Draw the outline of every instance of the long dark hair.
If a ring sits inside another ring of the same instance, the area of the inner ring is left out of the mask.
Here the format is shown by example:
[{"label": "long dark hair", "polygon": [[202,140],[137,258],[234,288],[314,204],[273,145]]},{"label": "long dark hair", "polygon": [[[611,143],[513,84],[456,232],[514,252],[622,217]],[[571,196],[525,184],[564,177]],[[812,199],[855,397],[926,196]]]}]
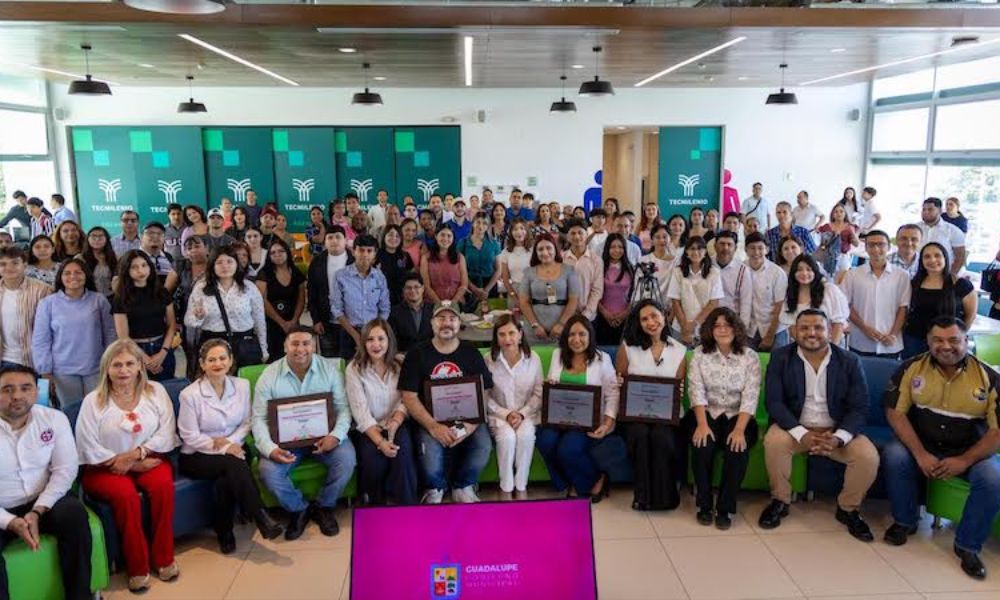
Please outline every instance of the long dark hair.
[{"label": "long dark hair", "polygon": [[[52,235],[55,250],[53,258],[58,262],[76,255],[68,253],[65,243],[62,238],[62,231],[67,228],[73,227],[77,229],[79,237],[77,242],[82,251],[84,247],[84,234],[82,229],[75,221],[64,221],[56,227]],[[108,240],[108,246],[110,246],[110,237]]]},{"label": "long dark hair", "polygon": [[367,338],[374,329],[381,329],[385,332],[387,339],[387,346],[384,360],[388,370],[394,373],[399,373],[400,365],[396,360],[397,347],[397,341],[393,331],[389,323],[385,320],[381,318],[375,318],[367,323],[360,332],[360,343],[357,344],[355,355],[352,360],[356,365],[359,371],[363,372],[371,363],[371,358],[368,353],[366,343]]},{"label": "long dark hair", "polygon": [[636,346],[646,350],[652,347],[654,339],[642,329],[639,316],[641,310],[647,307],[652,307],[661,313],[664,319],[664,326],[660,335],[661,341],[668,346],[676,343],[669,336],[669,324],[667,320],[667,311],[659,302],[651,298],[645,298],[633,306],[627,319],[623,331],[623,340],[626,346]]},{"label": "long dark hair", "polygon": [[[379,241],[380,249],[384,252],[397,257],[400,253],[405,253],[403,246],[403,236],[401,226],[394,224],[389,224],[384,227]],[[395,231],[399,236],[400,242],[395,252],[389,252],[386,248],[385,240],[387,235],[391,231]]]},{"label": "long dark hair", "polygon": [[721,316],[732,327],[734,334],[731,351],[735,354],[743,354],[748,342],[746,327],[736,313],[728,307],[716,307],[707,317],[700,327],[699,334],[703,353],[711,353],[716,351],[717,347],[714,337],[714,325]]},{"label": "long dark hair", "polygon": [[145,261],[150,270],[145,289],[152,292],[151,296],[155,299],[164,303],[168,301],[169,297],[162,288],[155,264],[147,254],[140,250],[129,250],[122,258],[117,267],[118,284],[117,289],[114,293],[115,304],[119,305],[127,309],[131,308],[133,303],[137,300],[140,288],[136,286],[130,274],[131,264],[136,258]]},{"label": "long dark hair", "polygon": [[40,242],[44,241],[53,246],[53,253],[51,260],[57,263],[55,255],[55,244],[49,236],[42,234],[36,236],[30,241],[29,246],[27,264],[30,265],[37,265],[39,261],[35,256],[33,251],[35,246]]},{"label": "long dark hair", "polygon": [[[703,238],[699,236],[693,236],[687,242],[684,247],[684,251],[681,258],[680,267],[683,277],[688,278],[692,273],[692,263],[688,255],[688,251],[693,248],[698,247],[707,251],[707,245]],[[700,264],[699,272],[703,278],[707,278],[712,270],[712,263],[706,253]]]},{"label": "long dark hair", "polygon": [[931,241],[925,244],[918,254],[918,265],[917,272],[911,282],[911,291],[913,295],[919,291],[923,282],[929,274],[924,264],[924,252],[930,247],[935,247],[942,253],[944,260],[942,279],[943,304],[939,313],[950,317],[956,314],[958,305],[953,290],[955,280],[950,271],[950,262],[949,253],[941,243]]},{"label": "long dark hair", "polygon": [[506,314],[499,317],[496,321],[493,328],[490,355],[492,360],[496,361],[501,353],[498,337],[498,331],[502,326],[511,325],[515,326],[522,335],[519,347],[524,357],[528,359],[531,355],[531,349],[524,332],[523,326],[520,320],[514,318],[511,314]]},{"label": "long dark hair", "polygon": [[785,264],[785,260],[783,256],[783,248],[786,243],[793,242],[799,245],[799,246],[804,252],[805,245],[802,240],[795,236],[784,236],[779,242],[777,249],[777,254],[774,258],[774,262],[780,266],[781,265]]},{"label": "long dark hair", "polygon": [[202,223],[207,225],[207,220],[206,213],[204,209],[194,204],[191,204],[184,207],[182,212],[185,225],[192,226],[193,224],[189,219],[187,214],[189,210],[193,210],[199,214]]},{"label": "long dark hair", "polygon": [[208,263],[205,272],[205,277],[204,294],[209,296],[213,295],[219,291],[218,284],[218,278],[215,272],[216,261],[222,256],[230,256],[237,264],[234,276],[234,280],[240,291],[245,293],[246,287],[245,281],[246,275],[246,271],[240,264],[234,248],[229,245],[214,248],[209,257]]},{"label": "long dark hair", "polygon": [[539,235],[535,238],[530,259],[530,266],[534,267],[541,264],[537,251],[537,248],[540,243],[545,242],[552,244],[554,251],[554,255],[553,262],[558,263],[562,263],[563,261],[559,247],[559,244],[555,237],[551,234],[546,232]]},{"label": "long dark hair", "polygon": [[579,324],[587,330],[588,334],[588,345],[584,352],[586,363],[591,364],[597,355],[596,335],[592,322],[583,315],[578,313],[568,319],[566,324],[559,338],[558,347],[560,351],[560,358],[563,368],[568,369],[572,367],[572,359],[573,353],[568,344],[569,335],[572,328],[575,324]]},{"label": "long dark hair", "polygon": [[[263,265],[257,273],[257,278],[261,280],[266,279],[267,276],[275,276],[277,267],[270,259],[269,255],[272,248],[277,245],[281,247],[286,254],[286,261],[284,265],[290,271],[296,268],[293,261],[293,257],[291,249],[287,243],[278,236],[274,236],[266,249],[266,253],[267,257]],[[235,257],[235,250],[233,254]]]},{"label": "long dark hair", "polygon": [[[858,210],[857,199],[857,193],[855,188],[849,186],[845,188],[841,198],[837,204],[845,205],[845,209],[849,203],[852,209],[848,213],[852,212],[856,212]],[[852,193],[852,198],[850,199],[847,198],[847,192],[849,189]]]},{"label": "long dark hair", "polygon": [[93,271],[99,263],[95,250],[89,245],[89,236],[96,231],[104,234],[106,240],[104,248],[100,251],[112,274],[116,273],[118,261],[113,249],[111,242],[111,236],[105,228],[97,226],[89,230],[83,240],[83,250],[81,255],[90,270]]},{"label": "long dark hair", "polygon": [[668,219],[666,223],[668,230],[668,236],[670,236],[670,225],[675,220],[679,220],[684,224],[684,229],[680,237],[679,243],[682,247],[687,245],[690,227],[688,221],[682,216],[678,214],[675,214]]},{"label": "long dark hair", "polygon": [[532,228],[528,222],[528,221],[521,217],[515,217],[509,224],[507,228],[507,235],[506,248],[508,252],[513,252],[517,245],[513,233],[514,226],[521,225],[525,228],[526,234],[524,241],[524,247],[528,250],[532,249],[534,245],[532,235]]},{"label": "long dark hair", "polygon": [[628,273],[631,283],[630,282],[629,298],[631,295],[631,288],[634,283],[635,275],[635,267],[630,262],[628,258],[627,251],[628,246],[623,235],[618,233],[612,233],[607,236],[602,253],[603,267],[603,272],[605,276],[611,264],[610,252],[612,243],[617,241],[622,245],[623,253],[620,263],[620,271],[616,282],[621,282],[622,278]]},{"label": "long dark hair", "polygon": [[80,267],[83,271],[85,275],[85,290],[88,291],[96,292],[96,289],[91,271],[86,264],[81,258],[76,257],[67,260],[61,263],[58,268],[54,284],[54,288],[55,292],[65,292],[65,287],[62,280],[63,273],[67,266],[74,264]]},{"label": "long dark hair", "polygon": [[[446,230],[452,234],[453,240],[451,244],[446,251],[446,257],[448,262],[452,264],[459,264],[459,253],[457,249],[457,241],[453,231],[446,225],[443,224],[436,229],[434,236],[435,242],[438,234]],[[431,262],[438,262],[442,259],[441,254],[440,243],[437,247],[431,250],[428,254],[428,260]]]},{"label": "long dark hair", "polygon": [[814,272],[814,279],[809,285],[811,308],[819,308],[822,304],[825,291],[825,278],[816,260],[811,255],[801,254],[792,261],[788,277],[788,283],[786,295],[786,308],[788,313],[793,313],[797,310],[799,290],[801,286],[795,276],[799,265],[805,263]]}]

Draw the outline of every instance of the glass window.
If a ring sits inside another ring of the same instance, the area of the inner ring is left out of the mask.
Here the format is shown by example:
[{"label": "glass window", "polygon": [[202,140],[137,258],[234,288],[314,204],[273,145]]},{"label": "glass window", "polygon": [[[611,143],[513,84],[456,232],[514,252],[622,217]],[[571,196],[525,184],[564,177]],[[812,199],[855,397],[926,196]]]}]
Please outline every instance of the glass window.
[{"label": "glass window", "polygon": [[46,104],[45,97],[44,84],[41,79],[23,78],[0,74],[0,103],[42,107]]},{"label": "glass window", "polygon": [[873,126],[871,151],[876,152],[913,151],[922,151],[926,150],[927,129],[930,109],[926,108],[881,112],[875,113]]},{"label": "glass window", "polygon": [[872,91],[875,99],[931,92],[934,86],[934,69],[928,69],[902,75],[874,80]]},{"label": "glass window", "polygon": [[48,147],[46,118],[44,113],[28,112],[9,110],[0,110],[0,155],[48,155]]},{"label": "glass window", "polygon": [[940,90],[964,87],[991,83],[1000,82],[1000,55],[990,58],[939,67],[937,71],[936,87]]},{"label": "glass window", "polygon": [[960,200],[960,211],[969,220],[969,230],[966,237],[967,262],[990,262],[996,255],[1000,241],[1000,229],[995,226],[997,216],[1000,212],[1000,166],[935,166],[930,167],[927,184],[928,196],[937,196],[943,199],[954,196]]},{"label": "glass window", "polygon": [[1000,148],[1000,100],[985,101],[938,106],[935,126],[934,150],[996,150]]},{"label": "glass window", "polygon": [[894,237],[896,230],[903,224],[918,222],[923,199],[926,167],[922,165],[870,164],[866,179],[866,184],[878,189],[877,199],[879,212],[883,215],[878,227],[887,231]]},{"label": "glass window", "polygon": [[[37,196],[47,203],[50,194],[56,191],[56,180],[54,164],[50,161],[0,161],[0,215],[5,215],[14,202],[12,196],[14,191],[22,190],[30,197]],[[16,239],[24,239],[30,234],[27,230],[20,232],[13,232],[10,228],[19,228],[17,220],[10,223],[6,229],[12,233]]]}]

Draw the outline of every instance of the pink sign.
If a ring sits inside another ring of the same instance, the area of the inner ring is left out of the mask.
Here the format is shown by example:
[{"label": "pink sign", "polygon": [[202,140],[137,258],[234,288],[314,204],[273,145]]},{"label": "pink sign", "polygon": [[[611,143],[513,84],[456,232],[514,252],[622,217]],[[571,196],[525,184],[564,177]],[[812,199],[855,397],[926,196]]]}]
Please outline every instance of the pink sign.
[{"label": "pink sign", "polygon": [[586,498],[544,501],[359,508],[354,510],[351,569],[351,600],[415,599],[482,600],[544,598],[548,600],[592,600],[597,598],[590,503]]}]

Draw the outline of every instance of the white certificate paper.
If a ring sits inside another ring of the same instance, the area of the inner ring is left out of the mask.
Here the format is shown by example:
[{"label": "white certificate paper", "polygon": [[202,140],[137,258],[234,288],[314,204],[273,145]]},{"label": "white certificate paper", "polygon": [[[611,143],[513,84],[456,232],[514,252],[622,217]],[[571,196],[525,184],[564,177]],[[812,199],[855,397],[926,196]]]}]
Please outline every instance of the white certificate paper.
[{"label": "white certificate paper", "polygon": [[464,421],[470,421],[480,418],[478,387],[476,382],[464,382],[466,383],[444,384],[435,385],[430,387],[430,396],[431,412],[434,419],[439,422]]},{"label": "white certificate paper", "polygon": [[279,444],[323,437],[329,434],[328,423],[327,400],[321,398],[305,402],[281,405],[277,407],[277,427]]}]

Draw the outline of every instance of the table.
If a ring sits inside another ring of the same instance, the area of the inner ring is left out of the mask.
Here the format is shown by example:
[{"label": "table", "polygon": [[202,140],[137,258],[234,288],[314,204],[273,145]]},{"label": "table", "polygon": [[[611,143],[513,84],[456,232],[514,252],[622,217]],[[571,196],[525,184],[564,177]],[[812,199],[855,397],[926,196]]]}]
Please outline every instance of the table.
[{"label": "table", "polygon": [[986,335],[995,335],[1000,334],[1000,320],[993,319],[982,315],[977,315],[968,333],[971,337]]},{"label": "table", "polygon": [[[458,335],[459,339],[481,347],[491,346],[492,340],[493,328],[481,329],[463,321],[462,326]],[[541,339],[536,336],[530,326],[523,319],[521,323],[524,331],[525,338],[530,345],[543,344],[558,344],[558,339]]]}]

